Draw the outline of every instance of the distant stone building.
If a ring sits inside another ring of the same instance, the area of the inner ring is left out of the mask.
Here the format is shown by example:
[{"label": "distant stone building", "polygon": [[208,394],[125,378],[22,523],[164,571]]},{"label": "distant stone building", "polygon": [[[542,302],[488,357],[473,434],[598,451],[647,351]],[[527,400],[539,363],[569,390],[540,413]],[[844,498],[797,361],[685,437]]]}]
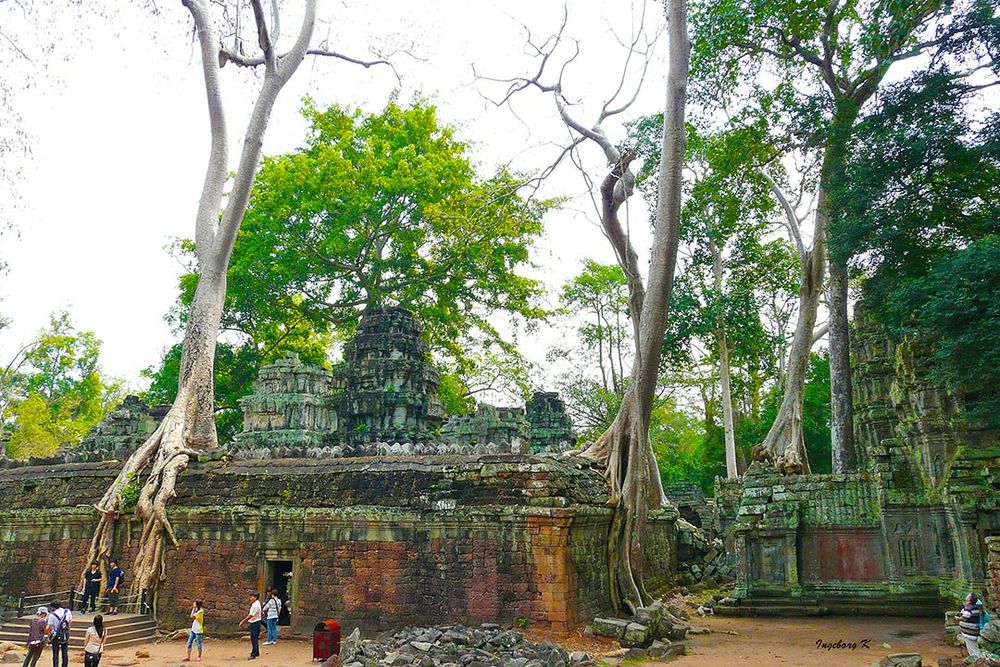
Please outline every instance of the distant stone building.
[{"label": "distant stone building", "polygon": [[430,351],[413,316],[403,308],[370,308],[361,319],[356,336],[345,347],[345,362],[336,373],[302,363],[293,353],[262,368],[250,396],[240,400],[244,411],[244,429],[227,449],[238,459],[302,457],[315,458],[387,454],[525,453],[562,452],[577,442],[565,406],[556,393],[536,392],[526,407],[497,407],[481,403],[474,414],[455,416],[445,421],[443,406],[437,394],[440,379],[430,359]]},{"label": "distant stone building", "polygon": [[526,406],[526,412],[530,432],[531,450],[535,452],[546,451],[560,451],[571,448],[576,442],[576,438],[573,432],[571,420],[566,410],[565,405],[556,392],[535,392]]},{"label": "distant stone building", "polygon": [[70,462],[93,460],[124,460],[153,433],[164,416],[169,406],[157,406],[152,408],[134,395],[129,395],[96,427],[76,447],[61,449],[53,460]]},{"label": "distant stone building", "polygon": [[339,409],[344,421],[344,435],[349,444],[378,441],[387,442],[423,442],[429,439],[444,421],[444,408],[437,394],[440,378],[431,361],[429,346],[423,338],[420,325],[406,309],[396,307],[368,309],[361,319],[355,336],[347,345],[345,351],[345,389],[339,402]]}]

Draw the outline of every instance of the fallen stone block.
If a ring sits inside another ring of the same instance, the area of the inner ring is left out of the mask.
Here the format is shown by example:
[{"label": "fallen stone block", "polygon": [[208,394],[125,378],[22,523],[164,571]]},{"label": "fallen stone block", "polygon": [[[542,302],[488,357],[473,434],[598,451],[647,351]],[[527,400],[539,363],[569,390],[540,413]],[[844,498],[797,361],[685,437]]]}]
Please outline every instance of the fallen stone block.
[{"label": "fallen stone block", "polygon": [[601,618],[594,618],[591,623],[591,627],[595,635],[620,640],[624,638],[626,629],[629,622],[621,619]]},{"label": "fallen stone block", "polygon": [[686,644],[678,642],[667,642],[655,641],[647,650],[647,656],[652,659],[659,660],[664,660],[672,657],[686,655]]},{"label": "fallen stone block", "polygon": [[650,631],[648,626],[638,623],[633,622],[627,624],[624,635],[621,641],[623,646],[631,648],[634,647],[643,647],[648,646],[652,639]]}]

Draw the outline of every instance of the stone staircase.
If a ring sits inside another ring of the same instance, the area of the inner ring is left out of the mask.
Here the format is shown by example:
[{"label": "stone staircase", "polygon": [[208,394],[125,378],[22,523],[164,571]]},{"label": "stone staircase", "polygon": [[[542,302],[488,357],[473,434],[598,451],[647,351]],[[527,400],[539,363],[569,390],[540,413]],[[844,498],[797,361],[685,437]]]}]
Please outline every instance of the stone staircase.
[{"label": "stone staircase", "polygon": [[734,604],[716,604],[713,608],[715,614],[722,616],[757,617],[791,617],[837,615],[853,616],[860,615],[937,617],[949,607],[937,594],[920,592],[894,597],[841,596],[803,597],[758,597],[737,599]]},{"label": "stone staircase", "polygon": [[[106,649],[150,642],[156,638],[157,622],[149,615],[121,613],[113,616],[104,615],[104,620],[107,631]],[[32,616],[22,616],[4,623],[0,629],[0,642],[5,641],[21,644],[26,642]],[[84,637],[87,629],[92,625],[93,614],[74,613],[71,626],[70,649],[82,650]]]},{"label": "stone staircase", "polygon": [[752,599],[737,599],[734,604],[728,605],[718,604],[714,605],[713,610],[716,615],[723,616],[752,617],[788,617],[821,616],[831,613],[829,608],[819,604],[814,600],[798,598],[754,598]]}]

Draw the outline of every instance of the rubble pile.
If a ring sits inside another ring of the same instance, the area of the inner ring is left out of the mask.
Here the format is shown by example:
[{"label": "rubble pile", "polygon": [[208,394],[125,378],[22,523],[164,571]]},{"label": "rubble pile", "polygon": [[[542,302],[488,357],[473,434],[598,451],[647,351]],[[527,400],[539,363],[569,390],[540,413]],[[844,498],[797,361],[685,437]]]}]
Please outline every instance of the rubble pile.
[{"label": "rubble pile", "polygon": [[586,667],[593,664],[589,655],[580,651],[569,653],[564,648],[546,641],[536,644],[524,639],[520,633],[489,623],[473,628],[459,625],[412,628],[388,631],[370,639],[362,639],[357,631],[343,643],[339,659],[328,661],[330,665],[340,664],[344,667],[400,667],[405,666],[428,667]]}]

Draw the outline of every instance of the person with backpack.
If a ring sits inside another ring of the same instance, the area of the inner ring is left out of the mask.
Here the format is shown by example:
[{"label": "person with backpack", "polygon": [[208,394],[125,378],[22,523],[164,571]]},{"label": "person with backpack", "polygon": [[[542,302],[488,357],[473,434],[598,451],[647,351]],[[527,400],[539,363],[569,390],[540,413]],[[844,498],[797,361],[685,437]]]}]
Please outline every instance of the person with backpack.
[{"label": "person with backpack", "polygon": [[28,643],[28,652],[22,664],[22,667],[35,667],[39,658],[43,652],[46,640],[48,637],[48,627],[47,623],[48,609],[45,607],[39,607],[36,612],[35,616],[31,621],[29,628]]},{"label": "person with backpack", "polygon": [[93,620],[93,625],[87,630],[84,641],[84,667],[98,667],[102,656],[107,636],[107,632],[101,615],[96,615]]},{"label": "person with backpack", "polygon": [[277,625],[281,607],[281,601],[276,590],[270,590],[263,609],[265,619],[266,631],[266,640],[263,645],[273,645],[277,643],[278,639],[278,632]]},{"label": "person with backpack", "polygon": [[981,610],[977,605],[979,601],[978,596],[970,592],[966,598],[966,603],[955,618],[959,625],[960,634],[965,642],[969,656],[976,657],[981,656],[981,651],[978,644],[978,640],[980,632]]},{"label": "person with backpack", "polygon": [[118,615],[118,606],[120,591],[124,584],[124,574],[122,570],[118,565],[116,561],[112,560],[109,562],[110,568],[108,574],[107,596],[108,600],[108,615]]},{"label": "person with backpack", "polygon": [[49,631],[49,640],[52,647],[53,667],[60,667],[59,654],[62,653],[61,667],[68,667],[69,659],[68,650],[72,620],[72,613],[70,609],[62,607],[60,602],[56,601],[51,604],[52,611],[47,618],[47,627]]}]

